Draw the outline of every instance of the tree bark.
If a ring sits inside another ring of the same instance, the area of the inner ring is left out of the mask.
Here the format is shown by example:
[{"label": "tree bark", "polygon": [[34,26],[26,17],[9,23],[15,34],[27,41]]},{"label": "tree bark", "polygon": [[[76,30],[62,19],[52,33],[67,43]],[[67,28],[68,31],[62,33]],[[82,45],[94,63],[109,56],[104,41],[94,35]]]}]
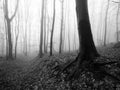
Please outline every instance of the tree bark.
[{"label": "tree bark", "polygon": [[62,0],[61,3],[62,4],[61,7],[61,25],[60,36],[60,40],[59,51],[60,55],[62,51],[63,41],[63,16],[64,12],[63,14],[64,10],[63,12],[64,7],[63,9],[64,1],[65,0]]},{"label": "tree bark", "polygon": [[94,58],[98,57],[99,55],[97,51],[94,43],[92,34],[91,29],[90,23],[89,19],[88,10],[87,0],[76,0],[76,11],[77,15],[78,29],[79,36],[80,46],[80,51],[78,55],[75,60],[66,65],[62,70],[63,71],[67,69],[69,67],[74,63],[77,62],[75,68],[72,72],[67,78],[66,80],[70,80],[74,78],[78,78],[81,71],[84,70],[85,70],[85,68],[89,69],[90,67],[88,66],[91,66],[94,61]]},{"label": "tree bark", "polygon": [[89,18],[88,12],[87,1],[88,0],[76,0],[76,8],[77,16],[78,26],[78,30],[80,42],[80,53],[83,54],[87,54],[85,55],[92,57],[90,56],[94,57],[98,56],[98,52],[97,51],[94,43],[92,34],[91,29]]},{"label": "tree bark", "polygon": [[52,56],[53,52],[52,53],[53,47],[53,36],[54,30],[55,18],[55,14],[56,14],[55,10],[55,6],[56,0],[54,0],[53,3],[54,7],[53,5],[53,19],[52,28],[50,40],[50,56]]},{"label": "tree bark", "polygon": [[42,12],[41,21],[41,27],[40,40],[39,53],[39,55],[37,55],[41,58],[43,55],[43,49],[42,51],[43,43],[43,31],[44,27],[43,29],[44,21],[44,0],[42,0],[42,5],[41,14]]},{"label": "tree bark", "polygon": [[15,31],[15,60],[17,57],[17,49],[18,45],[19,33],[19,24],[20,18],[18,13],[18,20],[16,20],[17,26],[16,24]]},{"label": "tree bark", "polygon": [[3,2],[3,6],[4,8],[3,9],[6,22],[7,31],[8,45],[8,54],[7,58],[12,59],[13,59],[13,47],[12,43],[11,30],[11,23],[16,14],[18,8],[19,0],[17,0],[17,2],[14,13],[13,14],[10,18],[9,16],[8,5],[8,0],[6,0]]},{"label": "tree bark", "polygon": [[[66,76],[65,80],[69,81],[74,79],[78,79],[80,75],[83,71],[87,72],[91,72],[92,73],[94,78],[98,80],[102,80],[106,77],[104,76],[108,76],[113,79],[118,81],[119,83],[120,79],[119,77],[116,77],[116,75],[112,75],[112,74],[107,72],[104,68],[105,65],[110,65],[115,63],[119,63],[115,61],[114,61],[102,63],[95,61],[96,58],[100,57],[99,53],[97,51],[94,43],[92,34],[91,29],[91,27],[89,19],[88,9],[87,0],[76,0],[76,11],[77,15],[78,29],[79,36],[80,42],[80,51],[78,55],[75,60],[67,64],[65,64],[64,68],[62,65],[61,69],[59,66],[57,66],[53,69],[60,70],[57,75],[60,74],[61,70],[63,72],[67,69],[72,65],[75,65],[74,70],[70,70],[70,72],[68,71],[70,74],[66,75]],[[102,56],[103,58],[108,59],[107,57]]]},{"label": "tree bark", "polygon": [[116,19],[116,32],[117,36],[116,41],[119,42],[119,16],[120,4],[120,0],[119,0],[117,12]]},{"label": "tree bark", "polygon": [[9,49],[8,53],[9,53],[8,57],[9,59],[13,59],[13,56],[12,47],[13,49],[12,44],[11,31],[11,25],[9,24],[11,24],[9,19],[7,19],[7,23],[8,35],[8,42],[9,44],[8,49]]}]

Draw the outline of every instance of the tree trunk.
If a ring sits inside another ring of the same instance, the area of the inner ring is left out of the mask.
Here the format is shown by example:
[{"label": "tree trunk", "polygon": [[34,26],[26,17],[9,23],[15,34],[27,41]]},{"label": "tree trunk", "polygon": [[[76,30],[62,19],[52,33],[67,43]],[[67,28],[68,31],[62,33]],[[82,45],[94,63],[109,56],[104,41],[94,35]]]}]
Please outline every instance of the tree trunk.
[{"label": "tree trunk", "polygon": [[[60,69],[60,72],[58,72],[59,75],[61,71],[63,72],[67,69],[72,65],[76,66],[73,69],[75,70],[71,70],[67,71],[71,74],[65,76],[67,77],[65,78],[68,82],[68,80],[78,79],[80,75],[83,71],[88,72],[89,72],[93,73],[93,77],[98,80],[102,80],[105,76],[108,76],[115,80],[120,81],[120,79],[114,75],[111,74],[107,72],[104,68],[105,65],[110,65],[115,63],[119,63],[115,61],[113,61],[104,63],[104,62],[102,63],[96,62],[95,59],[100,56],[96,49],[93,39],[92,33],[91,31],[91,27],[89,19],[88,9],[87,0],[76,0],[76,11],[77,15],[78,29],[80,44],[80,51],[78,55],[75,60],[67,64],[66,63],[64,69],[63,66],[61,68],[57,67],[55,67],[56,70]],[[104,57],[105,59],[107,58],[105,57]]]},{"label": "tree trunk", "polygon": [[3,9],[5,17],[6,23],[6,25],[7,29],[6,27],[7,31],[8,45],[8,54],[7,58],[12,59],[13,59],[13,53],[12,49],[13,49],[12,43],[11,30],[11,23],[16,14],[18,8],[19,0],[17,0],[17,2],[14,13],[13,14],[11,17],[12,18],[9,18],[9,14],[8,5],[8,0],[6,0],[3,2],[3,6],[4,8]]},{"label": "tree trunk", "polygon": [[119,16],[120,4],[120,0],[119,0],[117,12],[116,19],[116,32],[117,36],[116,41],[119,42]]},{"label": "tree trunk", "polygon": [[87,1],[88,0],[76,0],[76,8],[77,16],[78,24],[78,28],[80,43],[80,54],[85,55],[87,57],[94,57],[98,56],[98,52],[97,51],[94,43],[92,34],[91,29],[89,18],[88,12]]},{"label": "tree trunk", "polygon": [[12,43],[11,32],[11,28],[10,21],[11,20],[7,19],[7,25],[8,29],[7,27],[8,31],[8,45],[9,43],[8,47],[9,45],[8,57],[9,59],[13,59],[13,57],[12,53],[13,55],[12,50]]},{"label": "tree trunk", "polygon": [[45,0],[45,5],[44,9],[45,7],[44,12],[44,53],[47,53],[46,42],[47,38],[46,40],[47,33],[45,32],[47,32],[46,23],[47,22],[46,17],[46,13],[47,9],[46,11],[47,7],[47,0]]},{"label": "tree trunk", "polygon": [[80,73],[81,67],[84,71],[85,68],[89,69],[89,67],[94,61],[93,62],[94,58],[95,58],[99,56],[98,52],[97,51],[94,43],[92,34],[91,29],[89,18],[88,11],[87,0],[76,0],[76,9],[77,15],[78,29],[80,44],[80,52],[77,57],[76,60],[73,61],[66,65],[62,70],[63,71],[65,70],[75,62],[77,62],[75,67],[76,67],[72,72],[67,78],[67,80],[71,80],[73,78],[78,78]]},{"label": "tree trunk", "polygon": [[107,20],[108,16],[108,13],[110,0],[108,0],[107,5],[107,7],[105,17],[105,27],[104,40],[104,46],[106,46],[107,36],[107,22],[108,18]]},{"label": "tree trunk", "polygon": [[18,22],[16,19],[16,23],[18,23],[18,27],[16,24],[16,26],[15,29],[16,27],[15,34],[15,60],[17,57],[17,50],[18,44],[19,32],[19,20],[20,18],[18,13]]},{"label": "tree trunk", "polygon": [[54,0],[53,4],[54,2],[53,6],[54,4],[53,9],[53,19],[52,28],[50,40],[50,56],[52,56],[53,52],[52,53],[53,45],[53,36],[54,30],[55,18],[55,12],[56,14],[55,9],[55,2],[57,1]]},{"label": "tree trunk", "polygon": [[60,55],[62,51],[63,46],[62,48],[63,44],[63,15],[64,14],[63,11],[64,13],[63,8],[64,3],[63,5],[64,1],[62,0],[61,3],[62,4],[61,7],[61,13],[62,11],[61,18],[61,25],[60,36],[60,40],[59,51]]},{"label": "tree trunk", "polygon": [[43,43],[43,31],[44,19],[44,0],[42,0],[42,5],[41,14],[42,12],[41,21],[41,30],[40,37],[40,41],[39,54],[38,56],[41,58],[43,55],[43,49],[42,51]]}]

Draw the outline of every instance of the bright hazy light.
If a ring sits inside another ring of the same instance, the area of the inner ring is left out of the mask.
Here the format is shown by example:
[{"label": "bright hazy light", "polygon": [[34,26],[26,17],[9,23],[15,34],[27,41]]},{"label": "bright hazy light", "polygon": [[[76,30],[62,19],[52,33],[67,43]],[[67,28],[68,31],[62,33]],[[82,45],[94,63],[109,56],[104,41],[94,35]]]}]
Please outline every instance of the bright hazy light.
[{"label": "bright hazy light", "polygon": [[[12,31],[15,32],[16,22],[17,19],[18,21],[18,15],[19,17],[19,25],[20,33],[18,43],[18,51],[21,52],[24,48],[24,42],[23,44],[24,39],[25,31],[27,32],[27,43],[30,48],[30,49],[29,53],[36,52],[38,52],[39,48],[39,43],[41,19],[41,12],[42,0],[19,0],[19,8],[17,12],[16,16],[13,21],[11,25],[12,25]],[[70,36],[70,44],[71,50],[77,50],[79,46],[78,37],[77,24],[75,6],[75,0],[64,0],[64,25],[65,33],[64,50],[67,51],[68,51],[68,32]],[[94,39],[96,45],[98,45],[102,43],[104,32],[104,21],[105,17],[106,3],[108,0],[88,0],[90,20]],[[107,41],[108,43],[116,41],[115,40],[115,30],[116,26],[115,21],[117,4],[110,3],[110,8],[108,17],[109,19],[108,23],[108,27],[109,33],[108,31]],[[61,21],[61,0],[56,0],[56,18],[55,22],[54,39],[54,50],[57,51],[59,50],[60,29]],[[50,37],[51,27],[53,16],[53,0],[47,0],[47,12],[46,10],[47,16],[47,27],[46,27],[49,33],[49,37]],[[2,8],[2,0],[0,0],[0,34],[3,34],[1,33],[5,34],[5,31],[4,16]],[[12,13],[13,14],[16,3],[16,0],[8,0],[9,2],[9,16],[11,17]],[[13,39],[13,44],[14,42],[14,32],[12,35]],[[5,36],[4,34],[4,38],[5,38]],[[113,9],[114,7],[114,11]],[[0,38],[1,40],[1,36]],[[49,47],[48,48],[49,50]]]}]

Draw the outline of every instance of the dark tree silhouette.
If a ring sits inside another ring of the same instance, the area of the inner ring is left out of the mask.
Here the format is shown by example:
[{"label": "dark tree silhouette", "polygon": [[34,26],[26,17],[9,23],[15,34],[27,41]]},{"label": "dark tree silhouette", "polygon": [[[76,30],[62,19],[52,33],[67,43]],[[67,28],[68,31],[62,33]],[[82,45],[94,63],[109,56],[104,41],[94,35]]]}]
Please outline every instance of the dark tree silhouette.
[{"label": "dark tree silhouette", "polygon": [[55,6],[56,0],[54,0],[53,3],[53,20],[51,33],[50,42],[50,56],[52,56],[53,52],[52,53],[53,47],[53,35],[54,31],[55,19],[56,12],[55,11]]},{"label": "dark tree silhouette", "polygon": [[47,53],[47,49],[46,42],[47,44],[46,40],[47,42],[46,36],[47,38],[47,32],[46,34],[47,30],[46,24],[47,22],[47,16],[46,18],[47,14],[47,0],[44,0],[45,3],[44,8],[44,53]]},{"label": "dark tree silhouette", "polygon": [[39,51],[39,55],[37,55],[41,58],[43,55],[43,49],[42,51],[43,43],[43,31],[44,19],[44,2],[45,4],[44,0],[42,0],[42,4],[41,15],[42,13],[41,20],[41,27],[40,40]]},{"label": "dark tree silhouette", "polygon": [[19,0],[17,0],[17,4],[16,5],[15,10],[12,16],[10,18],[9,15],[8,2],[8,0],[4,0],[3,5],[4,8],[3,9],[6,22],[6,25],[7,29],[6,27],[7,31],[8,45],[8,53],[7,58],[12,59],[13,59],[13,47],[12,42],[11,29],[11,23],[15,16],[18,8]]},{"label": "dark tree silhouette", "polygon": [[63,21],[64,9],[63,11],[64,7],[64,0],[61,0],[61,25],[60,36],[60,40],[59,51],[60,55],[62,53],[63,45],[63,22],[65,21]]},{"label": "dark tree silhouette", "polygon": [[[66,70],[72,65],[75,63],[77,64],[75,64],[75,68],[66,78],[66,80],[70,80],[79,78],[81,72],[85,71],[93,73],[93,76],[98,76],[97,79],[102,79],[106,76],[108,76],[114,79],[119,80],[120,80],[120,79],[119,79],[113,75],[112,75],[106,71],[105,70],[103,67],[106,65],[111,64],[118,63],[115,61],[103,63],[97,62],[95,59],[101,56],[99,54],[97,51],[94,43],[92,34],[91,29],[91,27],[89,19],[88,9],[87,0],[76,0],[76,11],[77,15],[78,29],[79,36],[80,42],[80,51],[78,55],[75,60],[67,64],[67,66],[65,63],[65,67],[61,69],[62,72]],[[54,68],[56,69],[59,67]],[[106,58],[105,56],[104,58]]]}]

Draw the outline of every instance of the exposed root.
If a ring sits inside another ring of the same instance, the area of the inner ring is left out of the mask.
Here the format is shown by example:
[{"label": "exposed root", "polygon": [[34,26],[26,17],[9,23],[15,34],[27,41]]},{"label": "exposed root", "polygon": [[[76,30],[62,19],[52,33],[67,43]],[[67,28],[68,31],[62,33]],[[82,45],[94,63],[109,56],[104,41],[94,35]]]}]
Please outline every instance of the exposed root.
[{"label": "exposed root", "polygon": [[84,71],[93,73],[93,77],[94,75],[96,77],[97,75],[97,79],[100,79],[98,80],[105,78],[107,76],[119,82],[120,80],[119,78],[111,74],[106,71],[105,70],[104,66],[113,64],[118,63],[117,61],[105,62],[106,63],[95,62],[95,58],[87,58],[84,56],[82,56],[79,54],[74,61],[71,62],[67,64],[64,68],[60,69],[59,70],[58,74],[59,74],[65,71],[71,66],[75,63],[76,63],[76,66],[75,66],[73,71],[71,72],[70,73],[66,78],[65,80],[68,81],[75,79],[78,79],[81,73]]}]

